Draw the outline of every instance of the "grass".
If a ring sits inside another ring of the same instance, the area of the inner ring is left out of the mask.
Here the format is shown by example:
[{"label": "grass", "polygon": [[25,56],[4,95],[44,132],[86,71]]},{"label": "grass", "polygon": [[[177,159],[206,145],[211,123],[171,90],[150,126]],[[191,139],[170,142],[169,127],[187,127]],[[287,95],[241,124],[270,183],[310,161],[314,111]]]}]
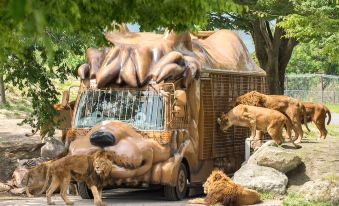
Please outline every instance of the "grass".
[{"label": "grass", "polygon": [[326,108],[327,106],[328,108],[331,112],[339,113],[339,103],[337,104],[326,104]]},{"label": "grass", "polygon": [[273,193],[267,192],[259,192],[260,194],[261,200],[266,200],[279,199],[282,197],[278,195]]},{"label": "grass", "polygon": [[9,118],[20,118],[25,117],[28,113],[32,112],[32,109],[30,100],[24,97],[23,96],[21,91],[14,87],[9,85],[7,85],[6,98],[7,103],[5,104],[1,104],[0,107],[0,114],[5,116]]},{"label": "grass", "polygon": [[[303,129],[305,133],[306,136],[310,138],[314,138],[314,139],[320,136],[320,133],[316,126],[312,123],[308,123],[308,127],[309,127],[311,131],[310,132],[303,126],[304,127]],[[329,125],[326,125],[326,128],[328,132],[328,135],[326,136],[336,137],[334,138],[339,138],[339,124],[337,124],[335,125],[330,123]]]},{"label": "grass", "polygon": [[332,206],[333,204],[329,203],[331,202],[321,201],[306,201],[302,195],[298,193],[294,193],[288,193],[287,197],[283,199],[283,206]]}]

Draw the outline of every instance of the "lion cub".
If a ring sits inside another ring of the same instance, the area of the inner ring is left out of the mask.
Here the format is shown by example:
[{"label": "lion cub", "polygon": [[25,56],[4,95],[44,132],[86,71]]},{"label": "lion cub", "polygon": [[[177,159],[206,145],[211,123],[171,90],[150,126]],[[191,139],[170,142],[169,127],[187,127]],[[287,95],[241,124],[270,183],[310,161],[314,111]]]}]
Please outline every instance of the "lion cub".
[{"label": "lion cub", "polygon": [[73,202],[70,201],[67,196],[67,189],[70,182],[71,178],[77,181],[84,181],[91,190],[93,194],[94,200],[94,205],[99,206],[104,205],[101,198],[101,192],[104,185],[104,179],[108,177],[110,173],[112,166],[109,155],[111,154],[103,151],[97,151],[90,155],[76,155],[66,156],[49,163],[48,166],[45,183],[42,192],[47,188],[50,177],[51,179],[51,183],[46,193],[47,201],[48,205],[56,204],[51,201],[51,197],[54,191],[60,186],[60,195],[67,205],[73,205]]},{"label": "lion cub", "polygon": [[300,146],[296,145],[291,138],[291,128],[292,126],[290,120],[284,115],[278,111],[270,109],[259,107],[251,106],[240,104],[225,114],[222,114],[221,118],[218,118],[218,123],[223,131],[226,132],[227,129],[233,125],[246,127],[250,127],[251,133],[250,139],[253,140],[257,129],[258,130],[268,132],[274,141],[279,145],[283,144],[282,131],[283,127],[285,127],[288,138],[290,139],[296,148],[300,148]]}]

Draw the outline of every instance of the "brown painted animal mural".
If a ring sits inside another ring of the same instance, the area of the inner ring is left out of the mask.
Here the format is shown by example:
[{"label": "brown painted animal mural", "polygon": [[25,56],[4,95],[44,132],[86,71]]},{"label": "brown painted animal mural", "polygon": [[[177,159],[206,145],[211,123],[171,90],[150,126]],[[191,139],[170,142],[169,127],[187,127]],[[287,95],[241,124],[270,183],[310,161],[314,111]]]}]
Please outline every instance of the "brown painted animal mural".
[{"label": "brown painted animal mural", "polygon": [[260,195],[257,191],[250,189],[244,187],[233,182],[231,178],[226,175],[220,170],[214,170],[203,185],[206,196],[205,198],[198,198],[188,201],[189,204],[200,204],[211,205],[220,204],[226,206],[251,205],[255,204],[260,202]]},{"label": "brown painted animal mural", "polygon": [[320,103],[310,102],[302,102],[306,109],[307,122],[311,122],[312,121],[316,126],[320,132],[320,139],[325,139],[327,135],[327,131],[325,126],[326,120],[326,116],[328,116],[327,126],[330,123],[331,119],[331,113],[328,108],[324,105]]},{"label": "brown painted animal mural", "polygon": [[236,71],[243,70],[260,73],[264,72],[253,62],[245,46],[238,36],[234,32],[227,30],[221,30],[211,34],[207,39],[199,39],[189,33],[185,33],[177,34],[173,32],[162,34],[144,32],[136,33],[126,31],[122,32],[107,32],[105,35],[106,39],[114,45],[108,52],[108,48],[99,50],[91,48],[86,51],[86,58],[87,62],[78,68],[78,74],[82,80],[89,79],[95,79],[98,88],[104,88],[113,85],[127,85],[131,87],[141,87],[149,83],[159,83],[168,80],[176,80],[181,79],[182,86],[186,88],[194,78],[198,78],[202,67]]},{"label": "brown painted animal mural", "polygon": [[294,143],[300,143],[303,136],[303,131],[301,126],[302,122],[301,118],[303,118],[305,126],[309,130],[306,120],[305,108],[299,100],[287,96],[279,95],[267,95],[260,93],[256,91],[252,91],[245,94],[241,96],[237,97],[234,106],[242,104],[260,107],[264,107],[270,109],[277,110],[287,116],[291,120],[294,132],[297,139]]}]

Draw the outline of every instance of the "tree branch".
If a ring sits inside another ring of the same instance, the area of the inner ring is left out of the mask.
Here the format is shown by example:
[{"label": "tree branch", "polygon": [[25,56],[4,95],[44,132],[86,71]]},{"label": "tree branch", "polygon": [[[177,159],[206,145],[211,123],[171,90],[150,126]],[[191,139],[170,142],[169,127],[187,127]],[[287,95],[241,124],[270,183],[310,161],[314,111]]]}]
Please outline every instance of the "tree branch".
[{"label": "tree branch", "polygon": [[273,47],[271,39],[270,40],[268,32],[267,30],[263,19],[259,18],[258,20],[258,24],[257,24],[261,32],[262,36],[265,41],[266,45],[267,45],[269,50],[272,50]]},{"label": "tree branch", "polygon": [[270,26],[268,21],[265,21],[267,32],[268,30],[269,37],[271,40],[272,42],[273,38],[272,31],[271,32]]}]

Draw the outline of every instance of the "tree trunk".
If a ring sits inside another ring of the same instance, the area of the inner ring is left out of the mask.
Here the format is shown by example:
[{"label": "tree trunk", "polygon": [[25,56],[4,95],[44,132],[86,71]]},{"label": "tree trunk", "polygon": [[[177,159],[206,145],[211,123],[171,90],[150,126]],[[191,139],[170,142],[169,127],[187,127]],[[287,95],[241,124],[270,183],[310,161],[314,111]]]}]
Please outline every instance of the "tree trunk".
[{"label": "tree trunk", "polygon": [[0,74],[0,104],[5,104],[6,102],[5,92],[5,88],[3,78],[3,76],[4,75]]},{"label": "tree trunk", "polygon": [[284,38],[285,31],[280,27],[275,27],[275,31],[273,35],[268,22],[258,18],[257,20],[253,22],[251,34],[255,45],[255,50],[257,58],[261,67],[266,71],[267,75],[268,88],[269,94],[284,94],[284,80],[286,68],[292,54],[293,49],[298,42],[294,39],[288,38]]}]

